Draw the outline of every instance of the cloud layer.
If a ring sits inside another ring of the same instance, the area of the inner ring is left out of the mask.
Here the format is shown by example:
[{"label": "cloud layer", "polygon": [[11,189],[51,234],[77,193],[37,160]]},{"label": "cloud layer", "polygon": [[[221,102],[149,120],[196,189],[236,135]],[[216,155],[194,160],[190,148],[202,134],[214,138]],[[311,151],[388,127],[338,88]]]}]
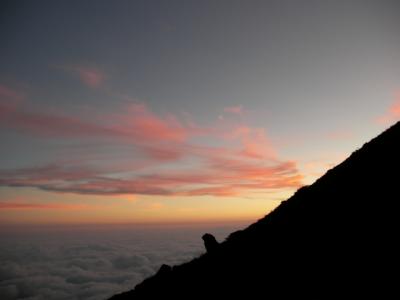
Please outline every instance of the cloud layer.
[{"label": "cloud layer", "polygon": [[204,251],[201,240],[201,235],[206,231],[211,231],[220,239],[225,238],[234,227],[200,228],[185,228],[181,227],[164,229],[147,227],[139,228],[132,226],[121,226],[119,227],[90,227],[62,229],[58,228],[42,228],[36,229],[22,228],[5,232],[0,232],[0,241],[3,245],[0,249],[0,299],[5,300],[23,299],[36,300],[48,299],[57,300],[72,300],[76,299],[85,300],[98,300],[105,299],[112,295],[132,288],[145,278],[155,273],[163,263],[174,265],[191,259]]}]

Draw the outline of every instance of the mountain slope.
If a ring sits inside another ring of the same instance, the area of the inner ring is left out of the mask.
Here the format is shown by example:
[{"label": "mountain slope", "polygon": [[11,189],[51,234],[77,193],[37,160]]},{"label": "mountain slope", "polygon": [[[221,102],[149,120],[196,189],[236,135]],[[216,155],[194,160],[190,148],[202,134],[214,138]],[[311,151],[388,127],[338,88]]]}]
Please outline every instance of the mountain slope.
[{"label": "mountain slope", "polygon": [[177,298],[210,297],[229,297],[244,295],[250,298],[257,298],[261,295],[274,299],[292,296],[325,298],[329,296],[343,297],[352,295],[356,297],[398,293],[397,282],[398,258],[399,219],[397,203],[400,199],[399,193],[400,145],[400,123],[398,123],[356,151],[344,162],[332,169],[310,186],[301,188],[289,199],[285,201],[267,216],[243,230],[234,233],[214,251],[183,265],[167,268],[136,286],[134,290],[114,296],[112,300],[131,299],[151,299],[156,297]]}]

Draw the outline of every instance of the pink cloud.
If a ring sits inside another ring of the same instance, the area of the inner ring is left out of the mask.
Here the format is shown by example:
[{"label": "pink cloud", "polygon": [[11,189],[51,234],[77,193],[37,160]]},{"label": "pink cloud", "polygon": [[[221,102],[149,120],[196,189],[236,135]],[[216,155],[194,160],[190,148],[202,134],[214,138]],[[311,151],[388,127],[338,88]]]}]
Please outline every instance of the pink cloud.
[{"label": "pink cloud", "polygon": [[[125,170],[115,168],[113,160],[117,159],[118,153],[114,155],[111,150],[111,161],[100,162],[90,168],[84,159],[79,160],[79,164],[66,162],[40,167],[0,171],[0,186],[19,187],[33,187],[41,190],[64,193],[107,195],[133,195],[198,196],[203,195],[226,196],[237,196],[259,190],[294,188],[301,185],[302,176],[298,172],[295,162],[279,160],[277,153],[263,128],[256,128],[243,124],[226,126],[222,128],[198,126],[191,121],[181,121],[175,115],[169,114],[163,116],[153,112],[143,104],[131,104],[118,112],[100,116],[92,116],[90,121],[82,118],[16,109],[4,122],[0,122],[1,126],[48,138],[66,138],[79,140],[81,144],[89,139],[117,146],[125,145],[132,149],[133,165],[141,165],[140,171],[126,163]],[[135,158],[134,150],[142,154]],[[206,137],[207,143],[198,137]],[[91,153],[89,159],[95,157],[95,153]],[[213,139],[219,143],[213,144]]]},{"label": "pink cloud", "polygon": [[242,115],[243,113],[243,107],[240,105],[238,105],[236,106],[225,107],[224,109],[224,112],[238,115]]},{"label": "pink cloud", "polygon": [[184,149],[180,149],[176,147],[172,147],[167,145],[162,146],[160,145],[153,145],[151,146],[145,146],[141,147],[142,152],[143,152],[150,158],[154,159],[158,161],[176,161],[183,157],[185,152],[184,153]]},{"label": "pink cloud", "polygon": [[104,73],[98,69],[84,66],[79,66],[74,65],[70,66],[57,66],[57,68],[59,68],[77,75],[82,83],[87,86],[91,88],[98,88],[102,86],[104,82],[106,77]]},{"label": "pink cloud", "polygon": [[0,103],[0,113],[3,117],[0,120],[0,127],[18,131],[25,134],[47,138],[61,138],[74,140],[111,141],[118,144],[130,144],[135,146],[135,148],[146,156],[157,161],[173,161],[182,157],[183,153],[183,143],[191,136],[200,134],[197,128],[193,129],[180,122],[176,117],[169,115],[164,117],[156,115],[145,106],[140,104],[132,104],[120,110],[121,112],[100,116],[93,115],[90,121],[83,118],[73,117],[63,114],[51,114],[44,111],[40,112],[17,109],[9,109],[9,106],[3,107]]},{"label": "pink cloud", "polygon": [[8,87],[0,84],[0,117],[4,117],[16,110],[17,108],[23,100],[24,98],[24,94]]},{"label": "pink cloud", "polygon": [[29,111],[22,111],[21,110],[12,112],[7,120],[3,120],[3,126],[6,127],[16,129],[20,131],[35,135],[53,137],[69,137],[73,138],[86,137],[91,136],[89,137],[109,136],[116,133],[112,129],[74,117],[63,115],[53,115],[41,112],[41,113]]},{"label": "pink cloud", "polygon": [[80,77],[81,81],[85,84],[90,87],[95,88],[99,87],[104,81],[105,77],[103,73],[97,70],[79,67],[76,69]]},{"label": "pink cloud", "polygon": [[265,129],[261,128],[254,128],[244,125],[240,125],[240,126],[233,128],[233,130],[227,133],[226,137],[229,139],[236,139],[240,140],[241,146],[240,152],[244,156],[252,158],[268,158],[275,157],[276,153],[266,135]]},{"label": "pink cloud", "polygon": [[20,92],[14,90],[6,86],[0,84],[0,99],[6,99],[21,100],[24,98],[24,94]]},{"label": "pink cloud", "polygon": [[268,163],[240,158],[225,158],[233,153],[228,150],[220,158],[212,153],[201,167],[178,172],[170,170],[160,171],[156,174],[146,174],[115,178],[107,170],[99,171],[88,170],[83,167],[75,167],[51,166],[39,168],[24,169],[5,172],[0,172],[0,186],[19,187],[32,187],[47,191],[66,193],[105,195],[120,195],[125,194],[193,196],[207,195],[222,196],[234,196],[257,190],[291,188],[295,188],[301,185],[302,176],[298,173],[295,162],[268,161]]},{"label": "pink cloud", "polygon": [[376,121],[380,124],[387,125],[396,122],[400,120],[400,91],[397,95],[395,100],[390,106],[385,114],[377,118]]},{"label": "pink cloud", "polygon": [[[156,115],[150,111],[143,105],[134,104],[124,109],[124,112],[107,115],[100,117],[93,116],[91,121],[76,117],[72,117],[64,114],[51,114],[44,112],[39,112],[20,110],[9,111],[10,113],[7,120],[0,121],[0,126],[6,127],[35,135],[51,137],[78,138],[98,138],[125,139],[126,142],[144,144],[147,142],[182,142],[187,138],[189,129],[182,124],[173,116],[161,117]],[[151,151],[156,152],[150,147],[146,147]]]},{"label": "pink cloud", "polygon": [[152,112],[143,104],[131,104],[125,109],[125,113],[121,114],[115,114],[111,117],[116,125],[113,127],[119,132],[124,133],[128,136],[147,141],[148,140],[169,141],[180,142],[184,141],[188,135],[188,129],[172,115],[163,118],[163,117],[158,116]]}]

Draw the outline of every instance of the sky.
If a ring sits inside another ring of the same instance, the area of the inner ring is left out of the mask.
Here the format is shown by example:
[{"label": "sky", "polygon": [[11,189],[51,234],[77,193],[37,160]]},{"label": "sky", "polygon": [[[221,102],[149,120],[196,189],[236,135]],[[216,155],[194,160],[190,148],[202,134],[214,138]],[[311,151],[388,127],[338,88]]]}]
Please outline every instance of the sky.
[{"label": "sky", "polygon": [[0,224],[86,224],[222,222],[259,219],[303,185],[310,184],[325,172],[400,118],[400,3],[396,1],[286,1],[0,1],[0,8],[0,177]]}]

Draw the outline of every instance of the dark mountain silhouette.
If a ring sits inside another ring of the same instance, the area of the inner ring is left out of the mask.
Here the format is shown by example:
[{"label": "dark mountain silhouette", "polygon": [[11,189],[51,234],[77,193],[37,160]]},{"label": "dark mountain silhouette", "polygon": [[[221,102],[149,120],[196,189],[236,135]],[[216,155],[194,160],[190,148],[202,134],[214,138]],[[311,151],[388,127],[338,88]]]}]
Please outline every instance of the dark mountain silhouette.
[{"label": "dark mountain silhouette", "polygon": [[179,266],[166,267],[154,276],[145,280],[133,290],[112,297],[113,300],[134,299],[155,299],[159,297],[170,299],[182,298],[189,299],[198,297],[223,299],[246,295],[246,298],[284,299],[288,297],[324,299],[330,297],[359,299],[367,296],[377,298],[397,298],[399,293],[398,268],[399,212],[397,203],[400,199],[400,122],[363,146],[342,163],[329,171],[313,184],[299,189],[291,198],[281,203],[277,208],[262,219],[243,230],[232,233],[227,239],[200,257]]}]

